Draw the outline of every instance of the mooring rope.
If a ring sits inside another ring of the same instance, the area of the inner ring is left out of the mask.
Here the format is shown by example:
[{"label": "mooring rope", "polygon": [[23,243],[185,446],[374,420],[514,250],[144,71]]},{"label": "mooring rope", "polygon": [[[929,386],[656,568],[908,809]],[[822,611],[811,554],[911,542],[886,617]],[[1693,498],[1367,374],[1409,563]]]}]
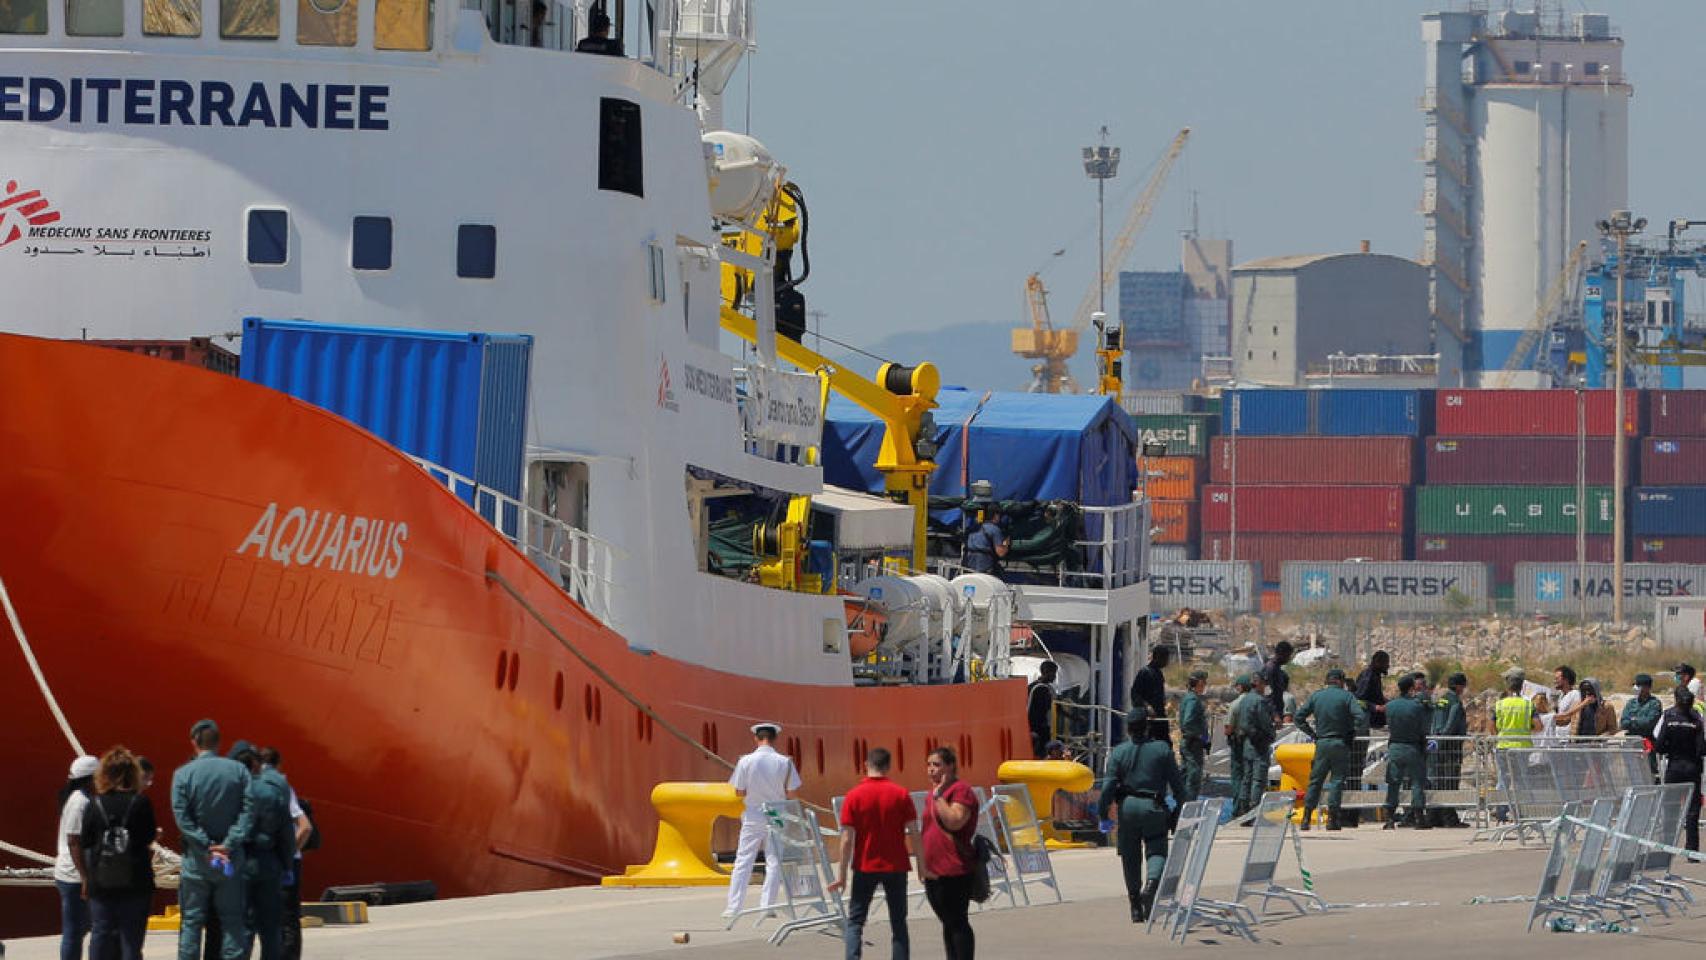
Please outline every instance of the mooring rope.
[{"label": "mooring rope", "polygon": [[32,674],[52,714],[73,750],[75,756],[83,756],[86,752],[77,738],[56,699],[41,669],[24,631],[5,585],[4,580],[0,577],[0,603],[3,607],[11,628],[17,639]]}]

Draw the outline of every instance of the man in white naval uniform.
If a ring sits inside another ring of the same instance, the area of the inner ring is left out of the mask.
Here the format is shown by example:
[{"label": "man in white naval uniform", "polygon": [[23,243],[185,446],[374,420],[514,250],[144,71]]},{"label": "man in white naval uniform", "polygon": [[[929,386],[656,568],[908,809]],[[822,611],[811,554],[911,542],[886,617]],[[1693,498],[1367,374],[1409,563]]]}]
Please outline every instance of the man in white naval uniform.
[{"label": "man in white naval uniform", "polygon": [[786,801],[801,785],[801,779],[791,759],[775,750],[773,744],[780,732],[780,724],[762,722],[751,726],[756,745],[754,750],[740,758],[729,781],[744,802],[741,831],[730,884],[725,917],[732,917],[741,912],[759,847],[764,846],[766,858],[766,872],[762,890],[761,909],[774,906],[781,883],[781,851],[771,841],[763,810],[764,803]]}]

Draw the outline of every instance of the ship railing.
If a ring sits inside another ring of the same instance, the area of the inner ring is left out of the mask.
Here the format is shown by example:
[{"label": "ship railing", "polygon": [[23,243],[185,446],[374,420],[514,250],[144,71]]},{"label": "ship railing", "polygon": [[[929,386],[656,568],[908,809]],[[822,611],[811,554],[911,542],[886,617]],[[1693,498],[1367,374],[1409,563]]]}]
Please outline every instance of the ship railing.
[{"label": "ship railing", "polygon": [[613,627],[613,595],[615,548],[606,541],[443,466],[418,458],[411,458],[431,476],[445,486],[542,569],[555,577],[572,599],[605,625]]},{"label": "ship railing", "polygon": [[1110,591],[1138,583],[1146,576],[1150,533],[1149,505],[1145,500],[1111,506],[1082,506],[1085,539],[1076,542],[1083,557],[1082,570],[1061,573],[1063,586],[1081,586]]}]

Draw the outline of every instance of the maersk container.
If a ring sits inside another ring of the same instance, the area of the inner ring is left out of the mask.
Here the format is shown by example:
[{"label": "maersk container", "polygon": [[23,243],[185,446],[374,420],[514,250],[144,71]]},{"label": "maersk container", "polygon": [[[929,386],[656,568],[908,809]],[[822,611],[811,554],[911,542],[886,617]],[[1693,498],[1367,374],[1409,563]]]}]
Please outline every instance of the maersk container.
[{"label": "maersk container", "polygon": [[1647,393],[1647,428],[1652,435],[1664,437],[1706,437],[1706,390],[1656,390]]},{"label": "maersk container", "polygon": [[1253,612],[1259,604],[1260,582],[1256,564],[1245,562],[1240,563],[1196,561],[1194,562],[1152,563],[1149,573],[1150,608],[1159,612],[1185,607],[1201,610],[1223,610],[1237,612]]},{"label": "maersk container", "polygon": [[[1546,563],[1525,562],[1517,565],[1514,572],[1516,610],[1520,613],[1536,612],[1563,615],[1575,614],[1584,610],[1591,614],[1607,614],[1614,608],[1615,566],[1609,563],[1589,563],[1578,565],[1571,560]],[[1706,594],[1706,566],[1680,564],[1626,563],[1623,568],[1626,609],[1642,614],[1650,613],[1661,599]]]},{"label": "maersk container", "polygon": [[1667,437],[1650,437],[1641,441],[1639,477],[1641,484],[1648,486],[1696,485],[1706,481],[1706,437],[1671,436]]},{"label": "maersk container", "polygon": [[1257,563],[1264,576],[1276,578],[1284,563],[1291,561],[1336,561],[1359,560],[1387,562],[1406,560],[1407,539],[1399,534],[1245,533],[1241,531],[1234,542],[1228,533],[1204,533],[1200,555],[1205,560],[1237,560]]},{"label": "maersk container", "polygon": [[1199,504],[1193,500],[1154,500],[1150,502],[1152,542],[1160,544],[1188,544],[1197,542]]},{"label": "maersk container", "polygon": [[357,423],[403,451],[468,477],[483,486],[515,498],[521,495],[532,337],[525,335],[441,332],[246,318],[239,375],[324,408]]},{"label": "maersk container", "polygon": [[1407,530],[1408,506],[1407,489],[1401,486],[1242,485],[1236,486],[1211,485],[1204,488],[1202,526],[1205,531],[1221,532],[1231,530],[1235,512],[1238,532],[1379,533],[1401,534]]},{"label": "maersk container", "polygon": [[1209,438],[1216,432],[1217,418],[1211,414],[1143,414],[1132,417],[1142,442],[1165,444],[1167,456],[1203,457],[1207,455]]},{"label": "maersk container", "polygon": [[[1483,535],[1518,534],[1575,534],[1578,524],[1577,488],[1573,486],[1447,485],[1416,488],[1416,531],[1423,533],[1449,533]],[[1614,505],[1612,488],[1595,486],[1585,489],[1586,531],[1591,534],[1612,533]]]},{"label": "maersk container", "polygon": [[1652,536],[1706,536],[1706,486],[1673,486],[1669,487],[1638,487],[1632,494],[1630,528],[1635,537]]},{"label": "maersk container", "polygon": [[1314,391],[1316,433],[1331,436],[1390,436],[1419,437],[1431,433],[1434,417],[1434,396],[1432,390],[1390,389],[1333,389]]},{"label": "maersk container", "polygon": [[1282,436],[1305,435],[1314,433],[1314,412],[1313,391],[1302,389],[1246,389],[1224,391],[1222,398],[1222,433],[1244,436]]},{"label": "maersk container", "polygon": [[1632,555],[1635,560],[1657,563],[1706,564],[1706,537],[1665,536],[1661,537],[1638,537],[1634,538]]},{"label": "maersk container", "polygon": [[1464,562],[1289,562],[1283,566],[1279,584],[1284,611],[1328,611],[1441,614],[1483,612],[1489,609],[1490,595],[1489,570],[1484,563]]},{"label": "maersk container", "polygon": [[[1470,535],[1418,533],[1415,537],[1413,555],[1418,561],[1464,561],[1484,563],[1490,567],[1495,588],[1510,586],[1514,581],[1514,567],[1520,562],[1573,560],[1576,556],[1577,538],[1571,535]],[[1586,559],[1591,562],[1608,562],[1612,560],[1612,537],[1603,535],[1585,537]]]},{"label": "maersk container", "polygon": [[1428,437],[1423,446],[1424,467],[1423,480],[1431,485],[1575,485],[1577,478],[1578,460],[1582,460],[1587,484],[1605,486],[1613,481],[1613,440],[1609,437],[1589,438],[1584,441],[1585,459],[1578,456],[1578,438],[1541,436],[1519,437],[1440,437]]},{"label": "maersk container", "polygon": [[1143,489],[1152,500],[1196,500],[1203,473],[1201,457],[1154,457],[1146,458],[1140,456],[1137,461],[1142,471],[1140,478]]},{"label": "maersk container", "polygon": [[[1578,416],[1578,390],[1532,390],[1456,389],[1436,392],[1436,432],[1443,436],[1574,436],[1585,430],[1587,436],[1610,436],[1615,433],[1615,395],[1609,390],[1581,391],[1581,409]],[[1626,390],[1624,433],[1628,436],[1639,436],[1642,410],[1640,391]]]},{"label": "maersk container", "polygon": [[1235,469],[1238,484],[1336,484],[1411,485],[1415,479],[1415,441],[1407,437],[1232,437],[1223,435],[1213,440],[1209,479],[1214,483],[1232,483]]}]

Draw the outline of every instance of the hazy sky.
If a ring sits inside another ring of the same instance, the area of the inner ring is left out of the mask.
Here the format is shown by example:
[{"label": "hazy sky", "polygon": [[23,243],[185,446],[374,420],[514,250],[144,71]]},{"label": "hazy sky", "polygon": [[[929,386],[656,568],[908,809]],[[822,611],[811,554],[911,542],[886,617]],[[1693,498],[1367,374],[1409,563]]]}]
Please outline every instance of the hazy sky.
[{"label": "hazy sky", "polygon": [[[742,130],[750,108],[751,129],[787,167],[810,201],[813,274],[804,290],[812,308],[826,311],[822,332],[862,346],[897,331],[974,322],[1021,323],[1023,278],[1043,265],[1056,320],[1067,317],[1094,278],[1095,191],[1083,174],[1079,152],[1105,123],[1124,154],[1119,178],[1109,189],[1109,234],[1117,229],[1148,170],[1181,126],[1194,132],[1126,269],[1174,269],[1193,190],[1199,198],[1203,233],[1233,238],[1235,259],[1350,249],[1366,238],[1377,252],[1419,256],[1423,69],[1420,14],[1451,5],[1403,0],[1074,0],[1022,3],[1005,0],[883,0],[854,4],[809,0],[757,0],[758,51],[730,84],[726,122]],[[1636,91],[1630,114],[1631,200],[1636,212],[1660,223],[1678,215],[1706,219],[1705,1],[1551,2],[1567,12],[1606,12],[1627,44],[1625,66]]]}]

